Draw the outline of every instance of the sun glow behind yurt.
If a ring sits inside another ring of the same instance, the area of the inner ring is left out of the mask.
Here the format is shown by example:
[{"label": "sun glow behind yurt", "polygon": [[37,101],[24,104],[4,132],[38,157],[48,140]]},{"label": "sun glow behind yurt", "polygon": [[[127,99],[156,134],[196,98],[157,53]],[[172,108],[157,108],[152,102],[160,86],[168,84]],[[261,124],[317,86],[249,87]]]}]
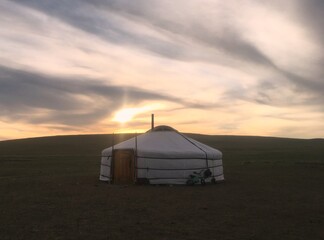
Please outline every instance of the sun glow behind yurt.
[{"label": "sun glow behind yurt", "polygon": [[118,184],[144,183],[157,184],[186,184],[189,175],[196,171],[207,170],[208,168],[212,174],[204,180],[207,182],[216,182],[224,180],[222,158],[222,153],[218,150],[208,146],[184,135],[172,128],[167,126],[158,126],[143,134],[103,150],[101,159],[100,180]]}]

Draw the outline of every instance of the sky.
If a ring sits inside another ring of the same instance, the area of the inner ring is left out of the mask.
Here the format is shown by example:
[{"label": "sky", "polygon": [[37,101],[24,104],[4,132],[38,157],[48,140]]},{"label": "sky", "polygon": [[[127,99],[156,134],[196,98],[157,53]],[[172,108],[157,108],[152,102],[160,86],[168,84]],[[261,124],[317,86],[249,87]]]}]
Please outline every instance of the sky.
[{"label": "sky", "polygon": [[151,113],[155,114],[155,125],[169,125],[182,132],[216,135],[254,135],[299,138],[324,138],[324,0],[226,0],[146,0],[41,0],[0,0],[0,140],[53,135],[88,134],[130,132],[143,132],[150,128]]}]

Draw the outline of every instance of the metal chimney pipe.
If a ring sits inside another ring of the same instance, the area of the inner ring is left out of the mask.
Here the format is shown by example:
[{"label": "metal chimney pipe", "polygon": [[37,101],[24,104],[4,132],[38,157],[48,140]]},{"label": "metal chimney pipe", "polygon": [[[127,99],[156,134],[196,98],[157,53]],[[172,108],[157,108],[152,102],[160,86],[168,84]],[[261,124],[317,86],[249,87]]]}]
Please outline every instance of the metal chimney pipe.
[{"label": "metal chimney pipe", "polygon": [[151,129],[154,129],[154,114],[151,114]]}]

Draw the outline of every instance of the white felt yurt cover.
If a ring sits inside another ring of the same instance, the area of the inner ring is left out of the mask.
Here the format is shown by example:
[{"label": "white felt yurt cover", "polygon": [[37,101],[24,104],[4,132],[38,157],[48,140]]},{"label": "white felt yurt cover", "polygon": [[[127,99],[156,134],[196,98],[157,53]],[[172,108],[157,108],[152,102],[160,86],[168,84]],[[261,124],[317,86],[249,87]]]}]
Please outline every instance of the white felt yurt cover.
[{"label": "white felt yurt cover", "polygon": [[210,169],[212,175],[204,181],[209,182],[213,180],[218,181],[224,180],[222,158],[222,153],[218,150],[197,141],[182,134],[168,126],[159,126],[143,134],[103,150],[102,153],[100,173],[100,180],[105,181],[111,181],[112,151],[124,149],[134,149],[135,153],[136,163],[135,168],[137,179],[145,179],[152,184],[185,184],[189,175],[196,171],[198,172],[204,169]]}]

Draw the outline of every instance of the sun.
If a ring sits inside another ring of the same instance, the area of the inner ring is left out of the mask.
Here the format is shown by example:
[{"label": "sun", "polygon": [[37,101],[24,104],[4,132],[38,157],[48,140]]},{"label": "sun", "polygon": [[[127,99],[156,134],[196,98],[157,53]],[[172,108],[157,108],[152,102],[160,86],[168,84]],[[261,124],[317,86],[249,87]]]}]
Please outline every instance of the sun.
[{"label": "sun", "polygon": [[136,115],[141,112],[136,108],[127,108],[125,109],[119,110],[115,115],[113,120],[121,123],[125,123],[131,120]]},{"label": "sun", "polygon": [[161,104],[151,104],[145,106],[133,108],[123,108],[117,111],[114,116],[112,120],[116,122],[123,123],[129,122],[130,121],[136,116],[140,114],[147,113],[145,112],[153,111],[158,109],[162,109],[163,105]]}]

